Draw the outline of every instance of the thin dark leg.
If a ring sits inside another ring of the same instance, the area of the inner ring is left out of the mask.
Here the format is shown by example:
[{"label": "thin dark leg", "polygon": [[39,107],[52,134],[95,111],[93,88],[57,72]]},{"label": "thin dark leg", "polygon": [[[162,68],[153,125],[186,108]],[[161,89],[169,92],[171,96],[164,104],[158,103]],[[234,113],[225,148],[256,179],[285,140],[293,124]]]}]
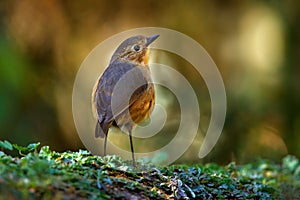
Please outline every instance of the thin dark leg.
[{"label": "thin dark leg", "polygon": [[105,135],[104,142],[104,156],[106,156],[106,151],[107,139],[108,135]]},{"label": "thin dark leg", "polygon": [[132,131],[129,131],[130,146],[131,147],[132,157],[133,166],[137,166],[135,164],[134,152],[132,138]]}]

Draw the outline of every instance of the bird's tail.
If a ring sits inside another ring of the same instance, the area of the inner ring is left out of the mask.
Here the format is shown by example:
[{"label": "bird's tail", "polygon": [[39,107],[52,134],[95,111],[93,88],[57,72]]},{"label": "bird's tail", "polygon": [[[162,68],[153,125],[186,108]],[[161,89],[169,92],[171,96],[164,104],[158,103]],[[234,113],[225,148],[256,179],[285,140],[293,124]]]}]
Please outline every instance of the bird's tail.
[{"label": "bird's tail", "polygon": [[98,119],[97,122],[95,130],[95,137],[98,138],[98,137],[102,138],[106,137],[108,132],[109,126],[110,125],[104,122],[100,123],[99,123]]}]

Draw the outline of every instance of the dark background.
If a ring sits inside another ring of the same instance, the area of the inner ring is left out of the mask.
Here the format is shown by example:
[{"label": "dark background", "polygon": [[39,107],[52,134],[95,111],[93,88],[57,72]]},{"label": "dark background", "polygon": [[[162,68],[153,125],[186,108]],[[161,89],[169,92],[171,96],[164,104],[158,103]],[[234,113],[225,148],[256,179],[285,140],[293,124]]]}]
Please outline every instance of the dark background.
[{"label": "dark background", "polygon": [[[234,160],[240,163],[247,162],[257,157],[279,160],[286,154],[300,155],[300,67],[300,49],[299,36],[300,2],[291,0],[257,1],[250,0],[240,1],[200,1],[196,0],[186,1],[105,1],[31,1],[1,0],[0,5],[0,139],[24,145],[33,142],[40,141],[42,145],[49,145],[52,149],[60,151],[70,149],[84,148],[76,132],[72,115],[72,88],[76,73],[85,57],[97,44],[114,34],[133,28],[151,26],[170,28],[184,33],[196,40],[207,50],[218,66],[225,83],[228,103],[226,123],[222,135],[214,149],[203,161],[208,162],[227,163]],[[191,147],[179,161],[184,162],[200,162],[195,155],[199,147]],[[201,87],[197,92],[201,97]],[[209,111],[207,116],[202,119],[209,119]],[[183,68],[187,75],[187,68]],[[210,103],[201,101],[205,105]]]}]

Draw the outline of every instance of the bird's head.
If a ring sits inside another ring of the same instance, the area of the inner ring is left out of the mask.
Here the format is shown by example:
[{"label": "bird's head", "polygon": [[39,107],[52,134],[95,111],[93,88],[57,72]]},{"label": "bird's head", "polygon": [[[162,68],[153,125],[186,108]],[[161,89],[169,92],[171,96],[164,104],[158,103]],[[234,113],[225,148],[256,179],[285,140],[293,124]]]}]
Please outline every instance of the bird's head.
[{"label": "bird's head", "polygon": [[111,59],[110,63],[121,60],[132,62],[140,64],[147,64],[148,62],[148,47],[153,41],[159,37],[159,36],[160,35],[156,34],[148,37],[142,35],[134,36],[127,39],[121,43],[114,53]]}]

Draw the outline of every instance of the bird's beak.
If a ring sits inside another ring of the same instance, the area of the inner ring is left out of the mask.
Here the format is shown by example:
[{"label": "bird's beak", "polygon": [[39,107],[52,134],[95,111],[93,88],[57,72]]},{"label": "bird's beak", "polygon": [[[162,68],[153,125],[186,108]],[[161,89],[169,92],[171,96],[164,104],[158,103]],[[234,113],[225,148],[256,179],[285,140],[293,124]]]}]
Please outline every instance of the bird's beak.
[{"label": "bird's beak", "polygon": [[155,40],[159,37],[159,34],[157,34],[147,37],[146,46],[148,46]]}]

